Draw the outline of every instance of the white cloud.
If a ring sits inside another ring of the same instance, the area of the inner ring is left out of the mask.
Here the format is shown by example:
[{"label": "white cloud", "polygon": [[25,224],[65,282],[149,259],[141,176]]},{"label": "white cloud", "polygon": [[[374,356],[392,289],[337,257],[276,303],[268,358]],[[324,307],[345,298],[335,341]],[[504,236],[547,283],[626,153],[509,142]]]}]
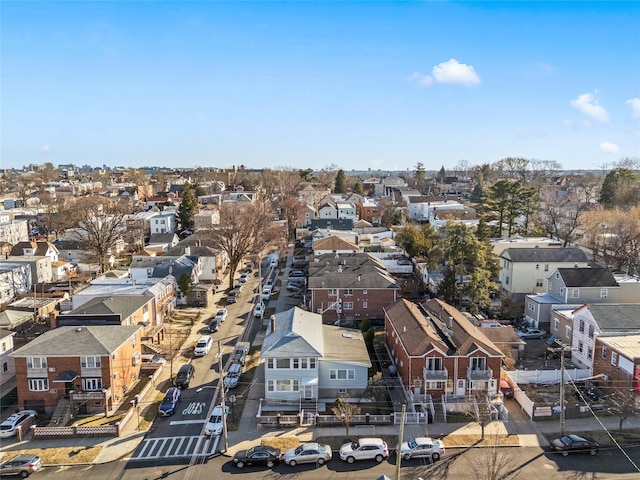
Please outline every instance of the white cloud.
[{"label": "white cloud", "polygon": [[49,153],[51,150],[51,146],[47,144],[41,146],[40,151],[44,153]]},{"label": "white cloud", "polygon": [[475,71],[474,67],[469,65],[463,64],[452,58],[433,67],[431,76],[415,72],[408,79],[421,87],[430,87],[434,82],[439,83],[444,83],[457,84],[465,86],[470,86],[482,83],[480,78]]},{"label": "white cloud", "polygon": [[574,123],[572,120],[568,119],[564,119],[562,122],[562,125],[565,127],[571,128],[574,127]]},{"label": "white cloud", "polygon": [[593,118],[601,122],[609,122],[609,116],[606,110],[601,106],[599,104],[592,93],[581,94],[576,100],[571,100],[572,107]]},{"label": "white cloud", "polygon": [[603,141],[605,142],[600,143],[600,148],[603,152],[610,153],[618,153],[619,149],[618,145],[615,144],[608,141]]},{"label": "white cloud", "polygon": [[635,119],[640,117],[640,98],[635,97],[637,98],[632,98],[626,101],[625,103],[631,106],[632,110],[632,115]]},{"label": "white cloud", "polygon": [[423,87],[428,87],[433,83],[433,79],[432,77],[428,75],[424,75],[417,72],[414,72],[409,78],[409,80],[417,84],[418,86]]},{"label": "white cloud", "polygon": [[476,73],[473,66],[460,63],[454,58],[433,67],[432,73],[437,83],[448,83],[459,84],[467,86],[478,84],[480,83],[480,78]]}]

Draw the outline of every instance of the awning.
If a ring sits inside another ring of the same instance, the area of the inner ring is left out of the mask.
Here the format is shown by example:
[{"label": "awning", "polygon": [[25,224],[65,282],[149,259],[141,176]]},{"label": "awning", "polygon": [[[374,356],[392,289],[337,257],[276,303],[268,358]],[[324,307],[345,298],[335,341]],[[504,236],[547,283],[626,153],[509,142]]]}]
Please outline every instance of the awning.
[{"label": "awning", "polygon": [[304,385],[317,385],[318,383],[318,378],[316,377],[303,377],[301,380],[301,384]]},{"label": "awning", "polygon": [[548,338],[545,342],[546,345],[551,347],[552,346],[559,346],[557,345],[556,345],[557,335],[552,335],[552,336]]},{"label": "awning", "polygon": [[65,371],[58,375],[53,381],[54,382],[71,382],[75,380],[79,376],[76,372],[70,371]]}]

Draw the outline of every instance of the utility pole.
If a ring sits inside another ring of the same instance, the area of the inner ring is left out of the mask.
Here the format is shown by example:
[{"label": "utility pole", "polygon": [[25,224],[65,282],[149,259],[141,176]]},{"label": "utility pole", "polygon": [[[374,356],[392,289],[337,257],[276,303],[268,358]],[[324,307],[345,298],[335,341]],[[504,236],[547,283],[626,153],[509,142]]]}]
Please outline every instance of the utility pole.
[{"label": "utility pole", "polygon": [[403,441],[404,429],[406,409],[406,404],[402,404],[401,419],[400,427],[399,432],[396,453],[396,461],[395,480],[400,480],[400,469],[402,456],[401,452],[401,448]]},{"label": "utility pole", "polygon": [[218,357],[219,379],[221,398],[222,418],[223,426],[224,448],[224,452],[227,452],[229,447],[228,445],[227,416],[226,402],[225,398],[226,394],[225,390],[222,354],[221,340],[218,340]]},{"label": "utility pole", "polygon": [[565,390],[564,386],[565,376],[565,357],[564,353],[565,349],[565,345],[563,343],[560,349],[561,361],[561,371],[560,394],[560,435],[561,437],[565,436],[566,431],[565,408]]}]

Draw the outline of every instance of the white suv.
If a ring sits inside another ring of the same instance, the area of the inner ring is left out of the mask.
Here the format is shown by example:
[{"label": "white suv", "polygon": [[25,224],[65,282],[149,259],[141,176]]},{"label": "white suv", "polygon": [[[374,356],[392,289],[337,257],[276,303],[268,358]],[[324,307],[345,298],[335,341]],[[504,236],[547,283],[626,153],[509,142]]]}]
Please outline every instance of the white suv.
[{"label": "white suv", "polygon": [[5,438],[15,436],[17,433],[17,429],[25,424],[28,420],[36,417],[38,413],[34,410],[24,410],[13,414],[0,424],[0,438]]},{"label": "white suv", "polygon": [[194,351],[194,356],[203,356],[208,354],[212,346],[213,341],[211,336],[207,335],[201,336],[196,345]]},{"label": "white suv", "polygon": [[223,432],[223,411],[221,405],[217,405],[214,409],[205,427],[205,435],[214,436],[220,436]]},{"label": "white suv", "polygon": [[341,460],[352,463],[356,460],[365,460],[374,459],[379,463],[381,462],[389,456],[389,451],[386,442],[379,438],[362,438],[356,441],[344,444],[340,449],[339,453]]}]

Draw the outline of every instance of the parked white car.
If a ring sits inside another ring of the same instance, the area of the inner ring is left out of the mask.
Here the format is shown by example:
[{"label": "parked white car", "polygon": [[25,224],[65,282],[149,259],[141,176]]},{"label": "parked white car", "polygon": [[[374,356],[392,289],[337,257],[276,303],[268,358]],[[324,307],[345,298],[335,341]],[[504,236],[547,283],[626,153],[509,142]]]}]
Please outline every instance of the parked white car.
[{"label": "parked white car", "polygon": [[264,311],[264,305],[261,301],[260,303],[257,303],[254,309],[253,313],[254,317],[258,318],[262,318]]},{"label": "parked white car", "polygon": [[379,438],[361,438],[359,440],[342,445],[339,452],[340,458],[348,463],[352,463],[357,460],[370,460],[372,459],[379,463],[380,463],[389,456],[389,451],[386,442]]},{"label": "parked white car", "polygon": [[13,414],[8,417],[5,421],[0,424],[0,438],[5,438],[15,436],[17,433],[18,428],[26,424],[29,420],[34,418],[37,416],[37,412],[34,410],[24,410]]},{"label": "parked white car", "polygon": [[221,405],[215,406],[211,415],[205,427],[205,435],[214,436],[220,436],[223,432],[223,411]]},{"label": "parked white car", "polygon": [[203,335],[205,336],[201,336],[196,345],[194,351],[194,356],[203,356],[208,354],[212,346],[213,342],[212,337],[208,335]]},{"label": "parked white car", "polygon": [[429,458],[435,461],[439,460],[445,453],[445,448],[444,444],[441,440],[433,439],[426,437],[418,437],[401,444],[401,455],[406,460],[413,458]]}]

